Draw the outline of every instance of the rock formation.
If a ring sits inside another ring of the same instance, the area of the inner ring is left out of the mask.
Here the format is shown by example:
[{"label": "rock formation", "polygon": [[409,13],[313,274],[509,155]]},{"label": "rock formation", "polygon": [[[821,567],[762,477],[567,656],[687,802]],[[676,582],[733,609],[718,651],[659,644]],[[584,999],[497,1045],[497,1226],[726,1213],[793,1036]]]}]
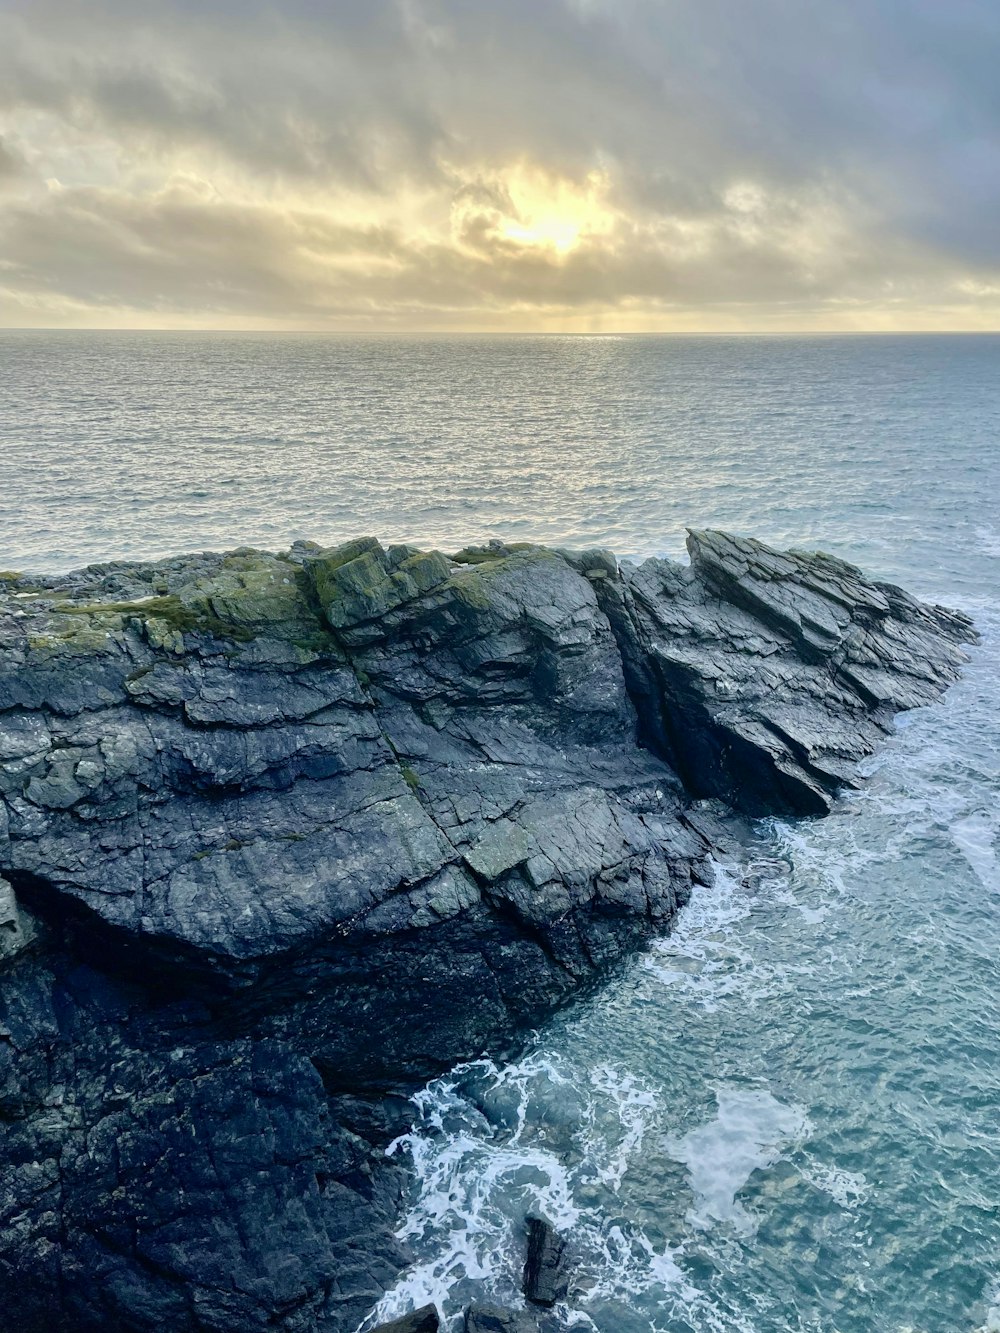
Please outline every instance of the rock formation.
[{"label": "rock formation", "polygon": [[248,550],[140,564],[109,564],[54,578],[0,577],[0,1268],[5,1333],[352,1331],[407,1259],[393,1233],[405,1180],[381,1150],[406,1121],[405,1094],[419,1081],[467,1055],[510,1050],[518,1034],[668,922],[700,880],[722,834],[713,810],[821,814],[903,709],[931,702],[956,676],[973,632],[965,617],[927,606],[831,557],[775,552],[755,541],[692,532],[690,568],[660,559],[620,568],[611,554],[490,545],[448,556],[364,540],[330,550],[299,543],[283,556]]},{"label": "rock formation", "polygon": [[538,1322],[530,1311],[514,1311],[490,1305],[475,1305],[468,1308],[465,1313],[465,1326],[464,1333],[540,1333]]},{"label": "rock formation", "polygon": [[399,1318],[379,1326],[373,1333],[436,1333],[440,1326],[440,1322],[436,1307],[432,1303]]},{"label": "rock formation", "polygon": [[565,1259],[565,1240],[545,1218],[529,1215],[527,1219],[527,1251],[523,1277],[523,1290],[528,1300],[537,1305],[551,1306],[566,1296],[568,1287],[568,1278]]}]

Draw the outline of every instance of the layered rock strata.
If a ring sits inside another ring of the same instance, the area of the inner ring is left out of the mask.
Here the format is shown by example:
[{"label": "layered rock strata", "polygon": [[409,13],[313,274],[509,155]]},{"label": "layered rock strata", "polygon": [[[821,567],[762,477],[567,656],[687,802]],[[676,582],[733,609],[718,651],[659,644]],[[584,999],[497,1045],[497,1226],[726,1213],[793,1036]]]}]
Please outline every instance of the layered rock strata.
[{"label": "layered rock strata", "polygon": [[497,1051],[672,919],[723,837],[715,812],[821,814],[903,709],[932,702],[957,675],[972,625],[826,556],[775,552],[757,542],[705,531],[690,534],[690,567],[659,559],[620,568],[611,554],[490,545],[447,555],[363,540],[330,550],[299,543],[282,556],[250,550],[96,567],[51,579],[0,575],[0,1266],[5,1295],[0,1327],[12,1333],[353,1330],[407,1259],[393,1233],[405,1182],[381,1150],[405,1121],[405,1094],[420,1080],[482,1050]]}]

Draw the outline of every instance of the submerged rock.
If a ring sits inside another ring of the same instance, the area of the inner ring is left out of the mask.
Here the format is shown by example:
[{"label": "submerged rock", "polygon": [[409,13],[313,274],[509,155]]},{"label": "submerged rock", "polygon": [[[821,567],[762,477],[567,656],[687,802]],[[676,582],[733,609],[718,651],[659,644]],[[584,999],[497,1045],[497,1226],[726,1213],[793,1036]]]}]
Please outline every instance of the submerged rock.
[{"label": "submerged rock", "polygon": [[974,631],[965,618],[918,602],[830,557],[784,553],[719,533],[691,534],[691,567],[658,560],[619,568],[611,554],[489,544],[448,556],[365,540],[328,550],[301,543],[283,556],[249,550],[100,566],[57,578],[7,581],[0,593],[0,1212],[6,1317],[18,1332],[172,1328],[172,1333],[353,1330],[407,1261],[394,1232],[402,1179],[381,1150],[399,1129],[399,1101],[416,1082],[482,1050],[508,1051],[520,1033],[672,919],[722,842],[725,811],[822,813],[903,709],[932,701],[956,676]]}]

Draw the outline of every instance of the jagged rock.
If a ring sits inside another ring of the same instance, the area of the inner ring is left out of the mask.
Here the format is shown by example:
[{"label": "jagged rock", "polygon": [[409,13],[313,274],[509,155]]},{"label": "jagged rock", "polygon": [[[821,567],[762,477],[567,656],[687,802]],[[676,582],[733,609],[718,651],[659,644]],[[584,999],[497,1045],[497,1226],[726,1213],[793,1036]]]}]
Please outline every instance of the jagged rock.
[{"label": "jagged rock", "polygon": [[400,1173],[381,1151],[398,1129],[399,1100],[418,1081],[486,1048],[498,1052],[622,954],[667,925],[724,839],[718,810],[821,812],[902,709],[933,700],[957,674],[972,626],[828,557],[783,553],[718,533],[695,533],[690,568],[655,559],[633,569],[602,550],[574,553],[493,543],[449,557],[367,539],[328,551],[304,542],[281,556],[247,549],[140,564],[118,562],[48,579],[5,580],[0,596],[0,1198],[5,1317],[17,1333],[109,1330],[235,1333],[353,1331],[406,1260],[394,1233]]},{"label": "jagged rock", "polygon": [[6,959],[11,958],[29,946],[37,936],[37,925],[29,914],[22,909],[17,900],[12,886],[0,876],[0,964]]},{"label": "jagged rock", "polygon": [[379,1325],[371,1333],[436,1333],[440,1325],[438,1312],[434,1305],[426,1305],[420,1309],[393,1321]]},{"label": "jagged rock", "polygon": [[527,1221],[527,1252],[523,1275],[523,1290],[527,1299],[539,1305],[550,1306],[567,1295],[568,1281],[565,1263],[565,1240],[546,1219],[536,1216],[528,1216]]},{"label": "jagged rock", "polygon": [[599,589],[602,606],[615,626],[632,694],[638,705],[645,740],[670,762],[693,794],[720,797],[750,815],[826,813],[837,790],[854,782],[856,765],[890,732],[895,712],[931,702],[955,679],[964,657],[961,647],[977,637],[967,617],[938,607],[923,606],[894,585],[870,582],[855,567],[822,553],[775,552],[762,543],[717,532],[690,532],[688,569],[666,560],[650,560]]}]

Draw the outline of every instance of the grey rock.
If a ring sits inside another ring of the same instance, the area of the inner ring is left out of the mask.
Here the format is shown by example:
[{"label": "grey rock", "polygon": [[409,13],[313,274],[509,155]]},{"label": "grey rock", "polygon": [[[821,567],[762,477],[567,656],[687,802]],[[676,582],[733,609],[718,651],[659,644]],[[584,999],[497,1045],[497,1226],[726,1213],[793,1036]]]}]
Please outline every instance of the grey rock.
[{"label": "grey rock", "polygon": [[822,812],[892,725],[894,712],[933,701],[957,675],[973,631],[965,617],[920,603],[828,556],[785,553],[719,533],[692,533],[690,568],[658,560],[621,568],[611,554],[489,544],[449,556],[364,540],[331,550],[300,542],[283,555],[251,550],[183,556],[154,564],[119,562],[0,588],[0,1008],[0,1270],[10,1328],[238,1333],[353,1331],[407,1260],[394,1234],[402,1187],[399,1168],[383,1157],[410,1089],[460,1058],[514,1049],[521,1033],[669,922],[739,826],[732,813]]},{"label": "grey rock", "polygon": [[13,957],[28,947],[36,938],[38,931],[36,922],[18,903],[12,886],[4,879],[0,877],[0,965],[5,960]]},{"label": "grey rock", "polygon": [[538,1333],[538,1324],[533,1314],[527,1311],[515,1311],[492,1305],[472,1305],[465,1311],[465,1333]]},{"label": "grey rock", "polygon": [[437,1333],[440,1323],[437,1308],[433,1305],[426,1305],[418,1310],[393,1321],[379,1325],[371,1333]]},{"label": "grey rock", "polygon": [[566,1269],[566,1241],[545,1218],[530,1215],[527,1220],[527,1250],[523,1276],[523,1288],[526,1298],[533,1303],[544,1306],[550,1306],[567,1295],[568,1287],[568,1277]]},{"label": "grey rock", "polygon": [[971,622],[961,614],[920,604],[899,588],[870,581],[855,567],[822,553],[775,552],[762,543],[717,532],[689,533],[690,567],[655,559],[625,570],[621,582],[600,587],[601,603],[615,627],[646,741],[671,763],[694,795],[719,797],[751,815],[826,813],[839,789],[856,783],[856,766],[891,730],[894,713],[932,702],[956,678],[965,656],[961,647],[976,640]]}]

